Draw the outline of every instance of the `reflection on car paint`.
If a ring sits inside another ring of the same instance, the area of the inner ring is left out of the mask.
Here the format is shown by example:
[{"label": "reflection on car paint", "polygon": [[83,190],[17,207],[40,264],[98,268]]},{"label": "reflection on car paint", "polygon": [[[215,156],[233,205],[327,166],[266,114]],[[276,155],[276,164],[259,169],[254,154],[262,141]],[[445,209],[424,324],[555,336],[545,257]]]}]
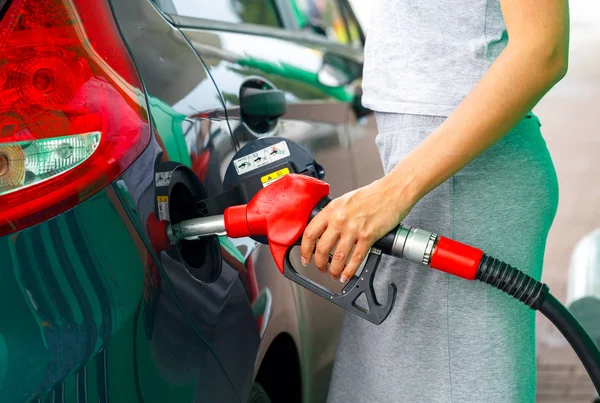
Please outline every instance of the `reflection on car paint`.
[{"label": "reflection on car paint", "polygon": [[[317,79],[317,73],[323,56],[322,52],[315,50],[308,52],[305,47],[287,42],[283,46],[280,40],[263,37],[258,40],[249,40],[243,35],[223,32],[216,34],[209,32],[194,30],[185,31],[194,41],[194,46],[204,60],[209,60],[213,77],[218,80],[224,98],[229,105],[239,105],[237,98],[237,78],[228,79],[232,72],[237,76],[254,76],[258,75],[265,78],[271,82],[278,88],[285,91],[288,98],[291,102],[307,99],[324,99],[331,97],[343,102],[350,102],[355,95],[350,89],[343,87],[331,87],[320,84]],[[304,68],[284,62],[286,53],[294,54],[295,61],[301,61],[308,65]],[[305,54],[304,58],[297,58],[298,53]],[[220,39],[217,41],[208,39],[216,36]],[[215,43],[221,47],[216,47],[211,43]]]},{"label": "reflection on car paint", "polygon": [[[0,244],[0,254],[7,257],[1,283],[0,304],[11,309],[3,309],[0,315],[0,323],[10,327],[1,331],[6,347],[6,356],[0,357],[0,361],[6,363],[2,380],[3,402],[20,401],[24,398],[30,398],[47,391],[105,348],[110,337],[121,329],[137,303],[135,295],[141,293],[142,263],[139,257],[139,249],[104,190],[75,209],[14,236],[4,238]],[[127,270],[112,270],[119,267]]]},{"label": "reflection on car paint", "polygon": [[[134,383],[138,385],[136,395],[149,396],[156,401],[237,401],[252,383],[252,370],[258,347],[258,325],[252,314],[249,297],[255,295],[243,261],[233,245],[220,241],[223,264],[220,276],[211,283],[204,283],[195,279],[180,261],[162,251],[155,261],[158,275],[151,271],[146,276],[148,294],[140,308],[137,356],[139,375]],[[146,81],[149,97],[149,102],[158,140],[171,161],[175,161],[190,168],[203,185],[209,196],[219,193],[222,187],[221,180],[222,158],[236,148],[223,114],[222,105],[217,92],[197,56],[193,54],[187,44],[176,31],[166,36],[158,27],[165,26],[150,13],[133,11],[117,13],[134,20],[121,25],[127,35],[135,39],[129,42],[140,73]],[[155,198],[151,190],[149,197],[133,198],[142,233],[151,235],[146,227],[155,205]],[[168,64],[152,59],[158,52],[144,52],[146,44],[153,41],[153,35],[157,44],[164,46],[162,56],[171,58]],[[147,162],[138,167],[137,172],[153,172],[154,163]],[[133,175],[122,179],[128,189],[140,180]],[[156,368],[159,379],[147,376],[146,365]],[[132,27],[145,27],[146,37],[138,37]],[[119,2],[118,8],[139,7],[135,2]],[[231,338],[241,333],[247,336],[240,342]],[[236,354],[236,359],[221,359],[231,354]],[[156,76],[165,67],[165,72]]]},{"label": "reflection on car paint", "polygon": [[[221,276],[212,283],[205,284],[194,279],[180,262],[163,253],[158,256],[153,252],[146,228],[155,207],[153,172],[157,159],[169,158],[192,168],[211,194],[220,191],[220,156],[233,149],[232,138],[221,122],[210,120],[211,114],[187,114],[172,108],[168,99],[182,99],[172,91],[197,87],[179,78],[179,85],[163,87],[171,93],[148,98],[156,137],[145,151],[122,176],[120,183],[106,189],[71,211],[0,242],[1,256],[9,256],[8,268],[2,271],[0,303],[13,308],[0,313],[1,322],[25,331],[7,332],[1,329],[0,382],[3,386],[3,402],[20,402],[27,398],[52,399],[56,401],[84,401],[97,395],[102,402],[111,395],[113,401],[131,402],[143,399],[157,401],[235,401],[248,391],[258,347],[258,326],[250,308],[251,289],[243,261],[231,245],[222,242],[225,260]],[[188,75],[199,78],[215,92],[205,73]],[[237,355],[235,360],[222,360],[233,352]],[[235,340],[240,333],[246,335],[242,341]],[[198,73],[203,67],[196,58]]]},{"label": "reflection on car paint", "polygon": [[[229,252],[225,261],[234,265],[224,264],[221,275],[212,282],[207,284],[195,279],[180,260],[174,259],[165,252],[159,252],[159,256],[146,267],[151,271],[145,275],[147,293],[134,319],[135,343],[142,343],[142,335],[148,341],[152,358],[158,372],[166,383],[172,386],[183,386],[189,383],[193,386],[194,401],[219,398],[235,400],[243,391],[239,389],[248,383],[246,365],[253,365],[258,338],[257,327],[249,306],[251,296],[237,279],[247,283],[247,274],[242,264]],[[152,178],[147,188],[136,187],[138,194],[128,192],[135,205],[135,212],[141,223],[153,219],[154,202]],[[122,178],[126,188],[140,182],[136,173],[153,172],[152,167],[144,166],[153,163],[150,159],[145,163],[140,159]],[[146,385],[135,392],[140,396],[144,396],[151,384],[143,382],[143,372],[136,371],[136,385]],[[239,355],[234,362],[218,358],[235,344]],[[242,342],[236,342],[230,338],[237,333],[232,329],[246,329],[247,338]],[[227,316],[223,316],[223,310],[233,310]],[[158,274],[154,271],[152,263],[156,264]],[[214,378],[206,377],[207,372],[213,374]],[[144,321],[139,321],[140,310]],[[142,356],[136,355],[135,363]],[[154,155],[160,155],[158,147]],[[143,325],[143,331],[137,331]],[[228,319],[222,324],[221,319]],[[181,381],[189,378],[189,382]],[[149,193],[149,197],[142,194]]]}]

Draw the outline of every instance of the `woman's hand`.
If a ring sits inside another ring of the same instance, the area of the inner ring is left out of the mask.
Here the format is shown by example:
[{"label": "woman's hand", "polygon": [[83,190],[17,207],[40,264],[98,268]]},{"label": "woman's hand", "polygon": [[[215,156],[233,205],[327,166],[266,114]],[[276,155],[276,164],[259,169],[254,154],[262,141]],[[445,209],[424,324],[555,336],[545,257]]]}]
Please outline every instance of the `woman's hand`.
[{"label": "woman's hand", "polygon": [[325,208],[310,221],[304,232],[301,245],[302,264],[306,265],[311,259],[311,255],[315,250],[315,265],[323,272],[327,271],[329,255],[335,247],[331,264],[329,270],[333,278],[345,282],[352,277],[366,256],[373,243],[393,229],[408,213],[414,205],[407,197],[403,198],[399,187],[393,185],[386,177],[367,186],[351,192],[331,201]]}]

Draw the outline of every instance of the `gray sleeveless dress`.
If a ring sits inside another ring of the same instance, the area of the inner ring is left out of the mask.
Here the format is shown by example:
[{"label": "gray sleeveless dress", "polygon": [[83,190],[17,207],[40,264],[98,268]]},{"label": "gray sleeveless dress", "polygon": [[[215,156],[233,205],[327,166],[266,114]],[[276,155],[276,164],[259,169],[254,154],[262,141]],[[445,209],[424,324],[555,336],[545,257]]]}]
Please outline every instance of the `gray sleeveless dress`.
[{"label": "gray sleeveless dress", "polygon": [[[517,301],[482,283],[470,282],[394,258],[384,257],[375,284],[377,295],[383,299],[388,282],[394,281],[398,288],[397,302],[388,319],[379,327],[351,314],[345,314],[328,400],[332,403],[372,402],[501,403],[534,403],[536,391],[535,313]],[[365,104],[375,110],[379,133],[376,139],[384,169],[388,172],[438,126],[475,84],[497,53],[498,43],[506,40],[498,0],[380,0],[367,39],[365,67]],[[540,279],[546,240],[558,204],[558,184],[553,164],[540,131],[540,121],[530,113],[511,132],[450,179],[431,192],[416,205],[403,222],[476,246]],[[458,56],[454,53],[456,42],[465,47]],[[449,41],[445,51],[437,45]],[[405,57],[411,62],[396,60]]]}]

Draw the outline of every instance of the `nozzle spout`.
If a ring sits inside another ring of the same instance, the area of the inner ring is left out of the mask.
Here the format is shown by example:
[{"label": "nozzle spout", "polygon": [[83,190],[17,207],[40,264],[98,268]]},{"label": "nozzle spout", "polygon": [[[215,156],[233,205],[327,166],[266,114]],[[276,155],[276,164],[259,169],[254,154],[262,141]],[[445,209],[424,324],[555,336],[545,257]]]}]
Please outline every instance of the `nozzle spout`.
[{"label": "nozzle spout", "polygon": [[167,235],[170,243],[174,244],[181,240],[195,240],[205,236],[219,235],[226,235],[225,223],[224,222],[224,215],[214,215],[216,216],[203,217],[186,220],[176,224],[171,225],[167,227]]}]

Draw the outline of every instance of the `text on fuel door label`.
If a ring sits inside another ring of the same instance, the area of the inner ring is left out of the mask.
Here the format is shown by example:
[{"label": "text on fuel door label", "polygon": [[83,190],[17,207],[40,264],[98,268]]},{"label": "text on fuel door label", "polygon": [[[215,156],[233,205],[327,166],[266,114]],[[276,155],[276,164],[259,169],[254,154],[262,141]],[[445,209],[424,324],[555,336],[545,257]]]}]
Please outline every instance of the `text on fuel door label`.
[{"label": "text on fuel door label", "polygon": [[233,161],[237,174],[241,175],[261,167],[290,156],[290,153],[286,141],[282,141],[280,142],[243,157],[241,157]]},{"label": "text on fuel door label", "polygon": [[267,175],[262,176],[261,179],[262,186],[265,187],[270,184],[271,184],[277,180],[290,173],[289,169],[288,168],[284,168],[279,170],[278,170]]}]

